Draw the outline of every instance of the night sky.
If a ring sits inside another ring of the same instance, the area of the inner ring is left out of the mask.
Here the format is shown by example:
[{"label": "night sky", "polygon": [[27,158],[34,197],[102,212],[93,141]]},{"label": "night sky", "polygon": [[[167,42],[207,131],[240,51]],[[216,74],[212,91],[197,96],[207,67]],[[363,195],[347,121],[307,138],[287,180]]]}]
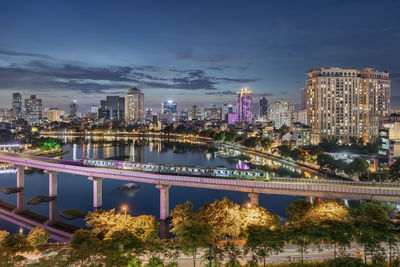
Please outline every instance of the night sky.
[{"label": "night sky", "polygon": [[271,101],[284,98],[295,103],[300,103],[300,89],[305,86],[306,73],[309,68],[331,66],[363,68],[370,67],[390,72],[392,83],[392,108],[400,107],[400,1],[256,1],[165,1],[31,1],[1,0],[0,5],[0,107],[11,107],[11,92],[21,91],[24,98],[33,93],[42,98],[45,107],[66,107],[75,97],[85,113],[91,104],[96,104],[107,95],[124,95],[129,88],[136,86],[143,90],[145,97],[145,106],[159,109],[161,102],[170,98],[178,101],[178,109],[196,104],[207,104],[234,103],[235,93],[239,88],[248,87],[257,97],[264,95]]}]

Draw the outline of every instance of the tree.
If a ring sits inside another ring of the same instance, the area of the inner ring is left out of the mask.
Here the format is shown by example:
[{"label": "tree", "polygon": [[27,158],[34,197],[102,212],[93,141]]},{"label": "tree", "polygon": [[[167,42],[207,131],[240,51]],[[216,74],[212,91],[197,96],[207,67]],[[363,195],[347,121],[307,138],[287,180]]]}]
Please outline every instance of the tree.
[{"label": "tree", "polygon": [[282,249],[285,243],[285,238],[283,233],[280,228],[276,228],[273,230],[266,226],[252,225],[248,227],[247,232],[246,246],[249,248],[252,253],[256,258],[258,262],[262,260],[265,267],[265,258],[273,253],[277,254],[282,251]]},{"label": "tree", "polygon": [[177,237],[182,247],[183,252],[187,255],[192,255],[193,259],[193,266],[196,267],[196,257],[198,249],[202,247],[206,247],[213,242],[213,234],[212,230],[208,224],[199,220],[189,220],[191,221],[184,222],[178,229],[176,233],[176,237]]},{"label": "tree", "polygon": [[349,175],[355,175],[355,173],[358,177],[360,176],[368,171],[369,165],[366,159],[362,157],[356,157],[351,163],[347,165],[345,169],[345,173]]},{"label": "tree", "polygon": [[304,217],[313,222],[317,224],[326,221],[346,221],[349,219],[350,215],[348,208],[344,205],[338,203],[338,202],[331,200],[322,202],[310,207],[310,209],[306,212]]},{"label": "tree", "polygon": [[286,145],[282,145],[277,147],[279,154],[283,157],[290,157],[291,155],[291,150],[290,146]]},{"label": "tree", "polygon": [[4,230],[0,230],[0,247],[1,245],[4,241],[9,235],[10,234],[9,232]]},{"label": "tree", "polygon": [[342,251],[347,247],[351,246],[351,241],[353,240],[354,230],[353,226],[350,222],[346,221],[328,220],[323,220],[320,225],[324,231],[323,234],[322,239],[325,244],[333,245],[334,251],[334,258],[336,258],[336,252],[338,247]]},{"label": "tree", "polygon": [[89,261],[91,255],[95,255],[99,252],[99,248],[101,248],[100,244],[100,240],[93,236],[92,231],[81,229],[77,230],[71,237],[69,243],[72,249],[68,256],[68,260],[71,264],[76,262],[80,265],[83,265],[85,261]]},{"label": "tree", "polygon": [[399,181],[400,179],[400,157],[397,157],[390,167],[389,170],[389,175],[392,181]]},{"label": "tree", "polygon": [[150,215],[144,215],[133,217],[130,215],[125,216],[119,213],[115,213],[115,209],[112,209],[108,211],[98,210],[94,212],[89,212],[85,219],[88,227],[93,227],[93,231],[94,235],[98,236],[102,239],[107,239],[111,238],[112,234],[119,231],[129,231],[135,235],[143,241],[144,241],[158,237],[159,228],[159,224],[155,217]]},{"label": "tree", "polygon": [[242,253],[241,249],[234,243],[230,241],[227,241],[223,246],[223,253],[228,256],[228,261],[225,266],[228,267],[240,267],[240,262],[239,264],[238,258],[241,257]]},{"label": "tree", "polygon": [[384,251],[382,247],[382,243],[386,241],[391,228],[391,223],[387,213],[378,203],[368,202],[363,204],[357,209],[353,211],[353,224],[355,228],[355,237],[357,242],[364,247],[364,257],[365,263],[367,259],[367,255],[371,255],[373,259],[380,255]]},{"label": "tree", "polygon": [[191,202],[187,201],[186,203],[176,205],[174,209],[170,213],[172,229],[170,231],[175,234],[177,230],[182,224],[184,222],[194,218],[195,214],[194,207],[193,209],[193,205]]},{"label": "tree", "polygon": [[217,200],[212,203],[207,204],[201,208],[200,213],[201,217],[207,222],[217,237],[226,237],[224,236],[238,237],[241,232],[241,217],[240,206],[232,201],[225,197],[221,200]]},{"label": "tree", "polygon": [[32,229],[31,229],[27,237],[27,240],[30,245],[34,248],[37,248],[47,243],[50,238],[50,237],[47,231],[44,229],[40,227],[36,227]]},{"label": "tree", "polygon": [[269,212],[264,208],[260,206],[256,205],[252,205],[249,207],[241,207],[240,211],[241,213],[241,235],[245,237],[248,227],[253,225],[266,227],[272,230],[276,228],[280,225],[279,218],[274,214]]},{"label": "tree", "polygon": [[308,201],[301,199],[300,199],[293,201],[286,209],[286,214],[288,215],[288,219],[291,221],[298,221],[302,219],[311,208],[313,206]]}]

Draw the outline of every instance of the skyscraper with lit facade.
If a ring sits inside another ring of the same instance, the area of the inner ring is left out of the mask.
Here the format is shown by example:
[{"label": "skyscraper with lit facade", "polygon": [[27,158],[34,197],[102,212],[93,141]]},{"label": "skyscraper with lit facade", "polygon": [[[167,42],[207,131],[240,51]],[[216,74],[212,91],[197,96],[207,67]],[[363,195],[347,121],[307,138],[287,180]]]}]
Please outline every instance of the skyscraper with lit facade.
[{"label": "skyscraper with lit facade", "polygon": [[267,97],[262,96],[262,98],[261,96],[259,102],[260,116],[262,116],[267,117],[268,113],[268,102],[266,98]]},{"label": "skyscraper with lit facade", "polygon": [[22,116],[22,97],[21,93],[17,92],[12,94],[12,114],[13,118],[21,118]]},{"label": "skyscraper with lit facade", "polygon": [[161,111],[162,109],[162,114],[168,114],[172,115],[177,114],[177,103],[175,101],[171,100],[167,100],[162,103]]},{"label": "skyscraper with lit facade", "polygon": [[33,123],[38,123],[41,118],[42,120],[42,99],[40,99],[36,98],[36,95],[31,95],[29,99],[25,99],[25,116],[27,120]]},{"label": "skyscraper with lit facade", "polygon": [[380,117],[387,115],[390,109],[390,81],[388,72],[381,72],[368,68],[359,71],[355,69],[334,68],[319,68],[308,71],[308,76],[305,94],[308,124],[312,129],[312,143],[317,144],[325,138],[335,138],[344,143],[348,143],[352,140],[361,138],[366,142],[377,140],[378,134]]},{"label": "skyscraper with lit facade", "polygon": [[237,122],[241,123],[242,122],[251,122],[252,120],[252,100],[251,91],[246,88],[243,88],[237,93],[236,104]]},{"label": "skyscraper with lit facade", "polygon": [[135,88],[132,88],[126,93],[125,98],[125,121],[129,123],[130,122],[140,121],[144,120],[144,95],[139,89],[134,87]]}]

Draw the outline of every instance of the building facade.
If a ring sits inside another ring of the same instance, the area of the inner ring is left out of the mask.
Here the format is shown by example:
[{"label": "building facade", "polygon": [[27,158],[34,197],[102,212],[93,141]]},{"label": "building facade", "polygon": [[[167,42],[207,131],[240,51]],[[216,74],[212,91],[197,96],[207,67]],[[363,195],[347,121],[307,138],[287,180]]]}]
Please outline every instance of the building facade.
[{"label": "building facade", "polygon": [[400,156],[400,117],[397,116],[393,117],[386,117],[382,118],[378,136],[378,148],[379,162],[380,166],[389,166],[394,163],[395,159]]},{"label": "building facade", "polygon": [[176,102],[172,100],[167,100],[162,103],[161,108],[162,114],[166,114],[175,115],[177,114],[177,102]]},{"label": "building facade", "polygon": [[12,117],[15,118],[21,118],[22,116],[22,97],[21,93],[17,92],[12,94]]},{"label": "building facade", "polygon": [[59,122],[60,120],[61,113],[59,109],[57,108],[50,108],[47,112],[47,117],[50,122]]},{"label": "building facade", "polygon": [[237,92],[236,105],[237,122],[241,123],[244,122],[251,122],[252,120],[252,100],[251,91],[246,88],[242,88],[241,90]]},{"label": "building facade", "polygon": [[276,129],[280,129],[283,126],[291,126],[292,118],[292,114],[294,110],[294,105],[284,100],[280,100],[269,105],[268,117],[270,121],[272,121],[273,124]]},{"label": "building facade", "polygon": [[305,94],[308,124],[312,129],[312,143],[317,144],[325,138],[336,138],[343,143],[348,143],[355,138],[357,139],[362,138],[366,142],[376,140],[378,136],[379,122],[380,117],[387,115],[390,109],[390,86],[389,73],[385,72],[379,72],[373,69],[368,68],[363,70],[336,68],[322,68],[309,70]]},{"label": "building facade", "polygon": [[36,95],[31,95],[29,99],[25,99],[25,118],[29,121],[34,123],[38,123],[41,118],[42,120],[42,99],[40,99],[36,98]]},{"label": "building facade", "polygon": [[268,102],[266,98],[266,97],[262,96],[264,97],[260,97],[259,104],[259,108],[260,112],[259,110],[260,116],[262,116],[267,117],[268,115]]},{"label": "building facade", "polygon": [[144,119],[144,94],[137,88],[131,88],[127,93],[125,96],[125,121],[129,123],[130,122],[143,121]]},{"label": "building facade", "polygon": [[75,99],[71,102],[70,107],[70,111],[69,116],[72,120],[73,119],[78,117],[78,105],[76,100]]}]

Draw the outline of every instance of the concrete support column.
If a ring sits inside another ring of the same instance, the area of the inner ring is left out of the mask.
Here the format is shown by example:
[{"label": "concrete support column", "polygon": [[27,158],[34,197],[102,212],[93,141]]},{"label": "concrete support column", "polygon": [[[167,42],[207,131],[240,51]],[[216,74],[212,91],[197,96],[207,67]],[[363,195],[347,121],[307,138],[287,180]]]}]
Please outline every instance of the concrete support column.
[{"label": "concrete support column", "polygon": [[51,171],[47,171],[47,172],[49,175],[49,196],[51,197],[55,197],[57,196],[57,192],[58,186],[57,172]]},{"label": "concrete support column", "polygon": [[24,190],[22,187],[18,193],[17,191],[17,210],[24,210]]},{"label": "concrete support column", "polygon": [[15,166],[17,170],[17,187],[19,188],[23,188],[24,186],[24,167],[22,166]]},{"label": "concrete support column", "polygon": [[94,209],[97,209],[102,207],[102,182],[103,178],[99,177],[89,177],[89,180],[92,180],[93,184],[93,205]]},{"label": "concrete support column", "polygon": [[169,191],[170,185],[162,185],[160,184],[155,187],[159,189],[160,189],[160,218],[161,220],[165,220],[168,218],[169,214]]},{"label": "concrete support column", "polygon": [[253,205],[258,205],[259,203],[258,198],[258,194],[256,193],[249,193],[248,196],[250,199],[250,203]]}]

